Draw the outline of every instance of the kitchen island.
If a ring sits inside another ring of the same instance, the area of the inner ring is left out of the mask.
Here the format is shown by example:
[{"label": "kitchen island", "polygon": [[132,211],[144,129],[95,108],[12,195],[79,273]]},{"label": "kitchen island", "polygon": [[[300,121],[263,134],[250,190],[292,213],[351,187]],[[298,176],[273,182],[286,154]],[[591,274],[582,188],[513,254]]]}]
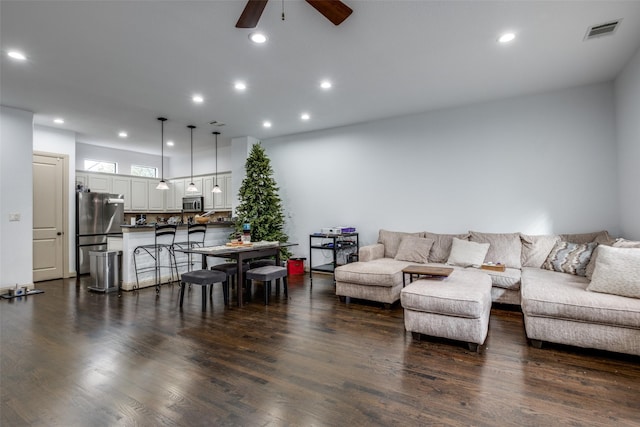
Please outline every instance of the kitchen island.
[{"label": "kitchen island", "polygon": [[[153,245],[155,241],[155,225],[134,226],[130,225],[122,225],[123,234],[120,242],[116,239],[112,239],[108,242],[109,250],[122,250],[122,290],[134,290],[137,284],[133,255],[135,248],[142,245]],[[207,224],[204,247],[223,245],[229,241],[229,236],[234,230],[234,221],[220,221]],[[139,288],[155,286],[155,271],[148,271],[138,275]],[[139,270],[154,265],[154,260],[143,252],[136,256]],[[176,258],[179,273],[187,271],[189,267],[187,254],[176,252]],[[179,225],[175,237],[175,242],[187,242],[187,225]],[[162,268],[161,273],[161,284],[170,281],[171,275],[169,268]],[[201,256],[194,256],[191,262],[191,269],[201,269]],[[211,265],[225,262],[223,258],[210,258],[207,262]],[[169,265],[168,253],[164,251],[161,256],[166,258],[161,260],[163,265]]]}]

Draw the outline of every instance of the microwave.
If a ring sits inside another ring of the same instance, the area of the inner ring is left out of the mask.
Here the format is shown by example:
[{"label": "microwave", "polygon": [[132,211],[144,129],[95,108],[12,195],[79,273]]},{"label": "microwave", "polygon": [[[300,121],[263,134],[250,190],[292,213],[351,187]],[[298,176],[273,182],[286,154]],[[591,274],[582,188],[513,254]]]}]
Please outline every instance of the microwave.
[{"label": "microwave", "polygon": [[183,197],[182,202],[182,208],[183,212],[203,212],[203,196],[190,196],[188,197]]}]

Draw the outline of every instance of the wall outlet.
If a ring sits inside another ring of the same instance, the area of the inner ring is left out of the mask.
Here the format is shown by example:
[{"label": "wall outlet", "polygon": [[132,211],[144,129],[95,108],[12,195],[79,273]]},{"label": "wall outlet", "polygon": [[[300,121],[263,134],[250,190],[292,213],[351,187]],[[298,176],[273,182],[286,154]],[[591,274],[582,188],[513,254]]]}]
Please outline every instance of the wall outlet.
[{"label": "wall outlet", "polygon": [[10,213],[9,216],[9,221],[20,221],[21,217],[21,214],[19,213]]}]

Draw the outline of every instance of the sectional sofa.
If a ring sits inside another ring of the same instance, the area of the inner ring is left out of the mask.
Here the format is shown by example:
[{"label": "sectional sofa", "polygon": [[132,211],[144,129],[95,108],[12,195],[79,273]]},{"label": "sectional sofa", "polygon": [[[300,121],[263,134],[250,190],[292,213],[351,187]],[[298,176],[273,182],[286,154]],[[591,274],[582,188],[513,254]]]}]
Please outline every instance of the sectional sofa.
[{"label": "sectional sofa", "polygon": [[[606,231],[578,234],[544,235],[527,235],[520,233],[484,233],[472,231],[459,234],[440,234],[428,232],[411,233],[380,230],[377,244],[360,247],[358,262],[342,265],[335,270],[336,293],[340,298],[355,298],[381,302],[388,306],[399,300],[403,286],[403,269],[410,265],[447,266],[457,270],[474,270],[488,275],[491,280],[491,298],[494,303],[520,305],[523,313],[526,333],[533,346],[541,347],[543,341],[631,354],[640,355],[640,242],[611,238]],[[481,264],[504,265],[504,271],[479,269]]]}]

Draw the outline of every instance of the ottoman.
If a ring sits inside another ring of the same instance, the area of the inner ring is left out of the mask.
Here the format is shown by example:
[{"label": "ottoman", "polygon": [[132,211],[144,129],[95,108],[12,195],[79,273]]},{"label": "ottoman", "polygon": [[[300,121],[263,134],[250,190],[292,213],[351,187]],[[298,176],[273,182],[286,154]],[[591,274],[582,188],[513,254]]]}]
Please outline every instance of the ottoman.
[{"label": "ottoman", "polygon": [[401,304],[404,309],[404,317],[405,329],[411,332],[414,338],[419,340],[421,334],[468,342],[470,351],[479,351],[479,346],[483,344],[487,336],[491,305],[491,294],[492,282],[490,276],[480,271],[456,270],[447,278],[442,280],[421,279],[410,284],[401,290]]}]

